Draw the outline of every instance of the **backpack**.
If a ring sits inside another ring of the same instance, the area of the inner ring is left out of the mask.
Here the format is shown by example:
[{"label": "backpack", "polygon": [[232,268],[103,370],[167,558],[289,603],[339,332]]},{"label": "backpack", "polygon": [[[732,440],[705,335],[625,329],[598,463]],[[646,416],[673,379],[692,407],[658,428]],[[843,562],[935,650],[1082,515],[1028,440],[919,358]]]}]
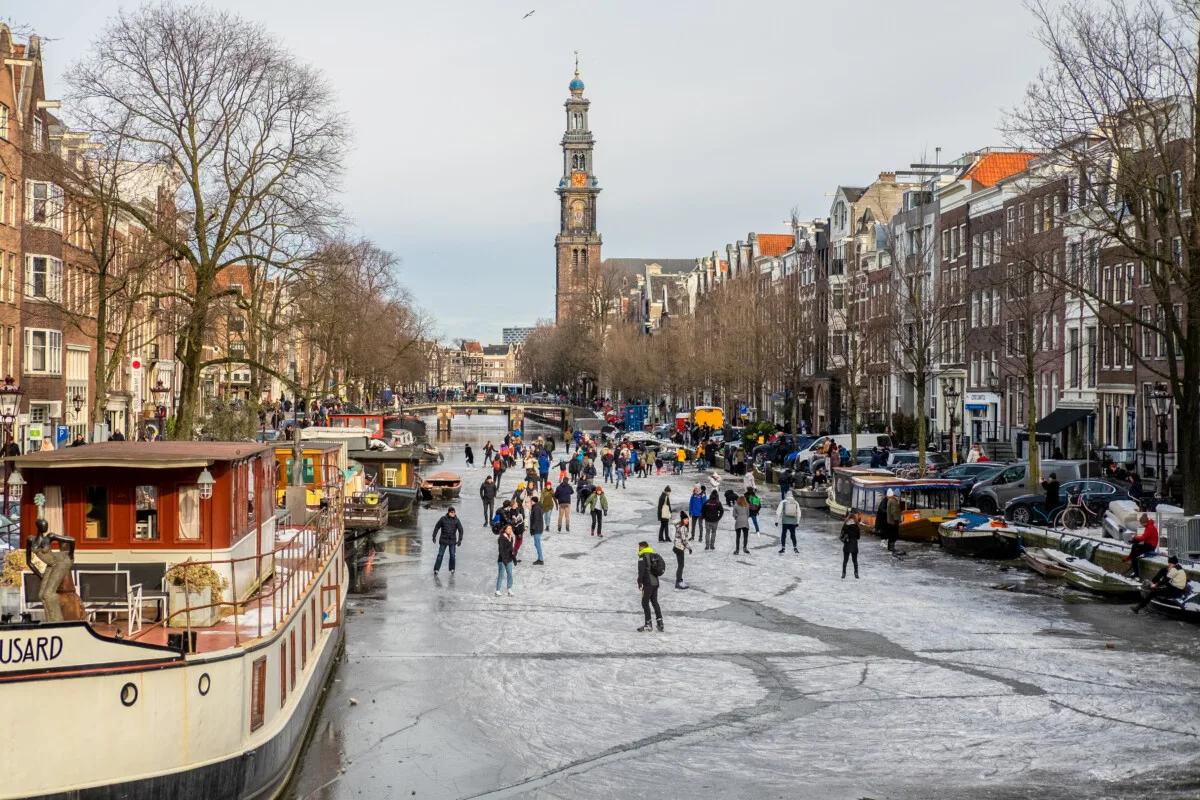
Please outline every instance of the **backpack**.
[{"label": "backpack", "polygon": [[495,512],[491,521],[491,527],[494,534],[499,534],[503,526],[504,520],[500,512]]},{"label": "backpack", "polygon": [[756,494],[750,496],[749,501],[749,506],[753,509],[757,510],[761,508],[761,498]]},{"label": "backpack", "polygon": [[663,558],[657,552],[653,552],[648,555],[649,561],[649,567],[651,574],[656,577],[660,577],[666,573],[666,564]]}]

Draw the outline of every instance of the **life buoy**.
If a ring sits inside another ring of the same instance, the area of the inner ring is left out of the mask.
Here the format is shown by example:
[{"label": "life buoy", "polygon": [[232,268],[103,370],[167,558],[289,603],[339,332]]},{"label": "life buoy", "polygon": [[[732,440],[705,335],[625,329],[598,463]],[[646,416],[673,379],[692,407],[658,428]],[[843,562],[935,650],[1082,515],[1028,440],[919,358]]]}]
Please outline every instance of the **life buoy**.
[{"label": "life buoy", "polygon": [[364,497],[364,501],[367,506],[374,506],[378,504],[380,499],[379,495],[373,492],[365,495]]}]

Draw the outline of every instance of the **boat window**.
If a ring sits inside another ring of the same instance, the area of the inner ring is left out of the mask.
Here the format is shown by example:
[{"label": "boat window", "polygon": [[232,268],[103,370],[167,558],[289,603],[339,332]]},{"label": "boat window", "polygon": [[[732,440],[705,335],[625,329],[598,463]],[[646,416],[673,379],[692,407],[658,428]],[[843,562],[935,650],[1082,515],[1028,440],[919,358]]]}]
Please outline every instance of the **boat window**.
[{"label": "boat window", "polygon": [[255,660],[252,665],[252,673],[250,707],[250,731],[256,730],[264,724],[265,710],[266,657],[264,656]]},{"label": "boat window", "polygon": [[44,516],[48,523],[50,531],[54,533],[69,534],[64,528],[63,515],[62,490],[60,486],[46,486],[41,490],[46,502],[43,507]]},{"label": "boat window", "polygon": [[294,628],[290,633],[290,643],[291,657],[289,661],[289,688],[294,691],[296,678],[296,634]]},{"label": "boat window", "polygon": [[85,540],[108,540],[107,519],[107,486],[87,486],[85,492]]},{"label": "boat window", "polygon": [[308,613],[306,610],[302,616],[300,627],[301,633],[301,647],[300,651],[301,657],[301,669],[306,669],[308,649],[308,632],[309,628]]},{"label": "boat window", "polygon": [[280,685],[280,707],[285,706],[288,690],[287,679],[288,646],[286,641],[280,642],[280,663],[279,667]]},{"label": "boat window", "polygon": [[248,526],[254,526],[256,517],[256,483],[257,485],[256,473],[259,466],[259,461],[253,461],[249,463],[248,472],[248,490],[247,499],[248,517],[247,522]]},{"label": "boat window", "polygon": [[200,539],[200,508],[199,487],[195,485],[182,485],[177,487],[176,493],[178,500],[178,539],[188,541],[195,541]]},{"label": "boat window", "polygon": [[[303,457],[302,476],[303,483],[311,483],[315,482],[315,469],[313,457]],[[286,468],[285,476],[287,480],[290,480],[294,459],[288,458],[286,462]]]},{"label": "boat window", "polygon": [[159,536],[157,513],[158,497],[158,490],[156,486],[148,485],[137,485],[135,489],[135,539],[146,541],[158,540]]}]

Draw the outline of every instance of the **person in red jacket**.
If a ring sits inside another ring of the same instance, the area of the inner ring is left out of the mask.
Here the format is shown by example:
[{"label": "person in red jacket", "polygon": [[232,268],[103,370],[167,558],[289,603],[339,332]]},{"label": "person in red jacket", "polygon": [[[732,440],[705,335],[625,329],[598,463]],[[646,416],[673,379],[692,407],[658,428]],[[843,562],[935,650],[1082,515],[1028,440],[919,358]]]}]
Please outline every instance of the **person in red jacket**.
[{"label": "person in red jacket", "polygon": [[1126,557],[1131,563],[1130,573],[1136,578],[1139,573],[1139,561],[1142,556],[1156,553],[1159,545],[1159,534],[1153,519],[1144,513],[1138,518],[1143,527],[1142,531],[1133,537],[1130,555]]}]

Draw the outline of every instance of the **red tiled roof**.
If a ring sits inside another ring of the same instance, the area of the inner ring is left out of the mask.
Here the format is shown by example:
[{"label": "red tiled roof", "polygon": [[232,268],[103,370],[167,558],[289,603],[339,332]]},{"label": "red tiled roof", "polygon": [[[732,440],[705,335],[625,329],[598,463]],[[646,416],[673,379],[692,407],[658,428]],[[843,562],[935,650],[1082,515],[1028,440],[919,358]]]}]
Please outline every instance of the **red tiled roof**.
[{"label": "red tiled roof", "polygon": [[790,250],[796,238],[791,234],[775,234],[757,233],[757,239],[759,246],[760,254],[765,257],[778,257]]},{"label": "red tiled roof", "polygon": [[1023,152],[994,152],[983,155],[963,176],[964,181],[969,179],[983,187],[989,187],[1009,176],[1024,170],[1036,154]]}]

